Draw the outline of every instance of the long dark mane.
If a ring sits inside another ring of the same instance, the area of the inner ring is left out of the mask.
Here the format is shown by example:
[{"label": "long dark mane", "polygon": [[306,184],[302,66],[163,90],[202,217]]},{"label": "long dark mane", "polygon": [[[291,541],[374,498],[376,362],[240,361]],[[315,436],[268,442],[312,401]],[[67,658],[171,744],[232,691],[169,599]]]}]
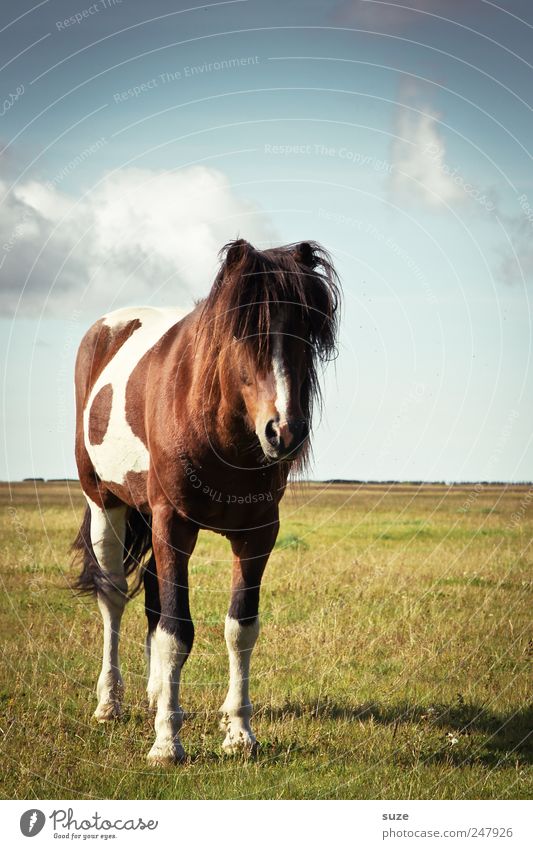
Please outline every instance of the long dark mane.
[{"label": "long dark mane", "polygon": [[290,327],[305,330],[307,365],[306,379],[302,391],[302,412],[310,422],[314,403],[321,400],[317,369],[319,363],[330,359],[335,355],[339,317],[340,295],[339,281],[329,253],[316,242],[305,242],[259,251],[243,239],[226,244],[220,253],[221,266],[209,295],[203,303],[199,328],[203,337],[202,354],[205,373],[205,387],[210,385],[210,372],[234,338],[252,346],[258,368],[267,371],[271,358],[271,328],[282,310]]}]

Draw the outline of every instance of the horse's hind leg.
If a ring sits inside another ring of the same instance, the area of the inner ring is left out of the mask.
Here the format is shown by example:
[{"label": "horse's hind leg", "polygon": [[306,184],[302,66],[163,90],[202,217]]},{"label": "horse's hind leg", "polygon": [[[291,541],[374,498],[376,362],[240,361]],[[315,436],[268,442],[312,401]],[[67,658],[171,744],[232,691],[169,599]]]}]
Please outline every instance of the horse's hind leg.
[{"label": "horse's hind leg", "polygon": [[123,684],[119,664],[119,635],[122,616],[127,599],[128,587],[123,564],[127,507],[121,506],[103,509],[88,499],[91,515],[91,526],[90,530],[91,542],[96,559],[103,574],[97,585],[97,598],[103,621],[103,650],[102,667],[97,686],[98,703],[94,716],[98,721],[102,722],[120,717],[123,692]]}]

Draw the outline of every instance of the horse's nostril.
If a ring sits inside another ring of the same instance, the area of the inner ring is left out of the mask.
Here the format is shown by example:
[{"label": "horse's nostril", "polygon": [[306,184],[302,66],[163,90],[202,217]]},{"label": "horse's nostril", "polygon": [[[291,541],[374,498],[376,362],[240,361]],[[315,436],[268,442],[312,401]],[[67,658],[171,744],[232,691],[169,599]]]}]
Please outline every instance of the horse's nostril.
[{"label": "horse's nostril", "polygon": [[274,446],[277,446],[279,443],[279,429],[277,423],[275,419],[272,419],[267,422],[265,429],[265,434],[268,442]]}]

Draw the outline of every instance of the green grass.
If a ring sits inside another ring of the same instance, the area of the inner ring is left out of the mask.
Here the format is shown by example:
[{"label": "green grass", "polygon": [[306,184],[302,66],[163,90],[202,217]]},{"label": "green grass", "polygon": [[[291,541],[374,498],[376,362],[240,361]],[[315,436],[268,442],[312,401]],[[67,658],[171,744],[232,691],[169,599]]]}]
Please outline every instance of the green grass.
[{"label": "green grass", "polygon": [[533,790],[530,693],[533,644],[531,629],[533,503],[524,487],[449,488],[434,486],[296,486],[283,501],[281,534],[265,575],[261,606],[262,632],[252,662],[252,696],[255,707],[254,727],[262,746],[256,759],[224,757],[216,717],[227,683],[223,622],[228,601],[230,562],[226,540],[203,533],[191,562],[191,601],[196,627],[196,646],[183,674],[182,704],[189,715],[181,732],[189,762],[173,769],[150,769],[144,760],[153,740],[153,718],[144,700],[144,617],[141,597],[130,604],[124,619],[122,649],[126,715],[122,721],[102,726],[92,722],[101,647],[100,616],[93,600],[74,598],[67,589],[69,550],[83,505],[77,486],[29,484],[0,487],[2,604],[0,622],[4,673],[0,684],[1,796],[17,798],[528,798]]}]

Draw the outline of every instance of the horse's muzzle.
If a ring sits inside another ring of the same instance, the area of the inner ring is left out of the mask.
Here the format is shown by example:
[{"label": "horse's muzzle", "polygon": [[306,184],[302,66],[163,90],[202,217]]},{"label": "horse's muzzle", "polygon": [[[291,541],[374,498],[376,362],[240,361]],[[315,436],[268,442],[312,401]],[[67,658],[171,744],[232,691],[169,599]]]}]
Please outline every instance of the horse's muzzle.
[{"label": "horse's muzzle", "polygon": [[265,427],[264,437],[261,441],[266,458],[271,460],[284,459],[293,459],[298,456],[309,435],[309,426],[306,419],[291,419],[281,422],[277,417],[268,421]]}]

